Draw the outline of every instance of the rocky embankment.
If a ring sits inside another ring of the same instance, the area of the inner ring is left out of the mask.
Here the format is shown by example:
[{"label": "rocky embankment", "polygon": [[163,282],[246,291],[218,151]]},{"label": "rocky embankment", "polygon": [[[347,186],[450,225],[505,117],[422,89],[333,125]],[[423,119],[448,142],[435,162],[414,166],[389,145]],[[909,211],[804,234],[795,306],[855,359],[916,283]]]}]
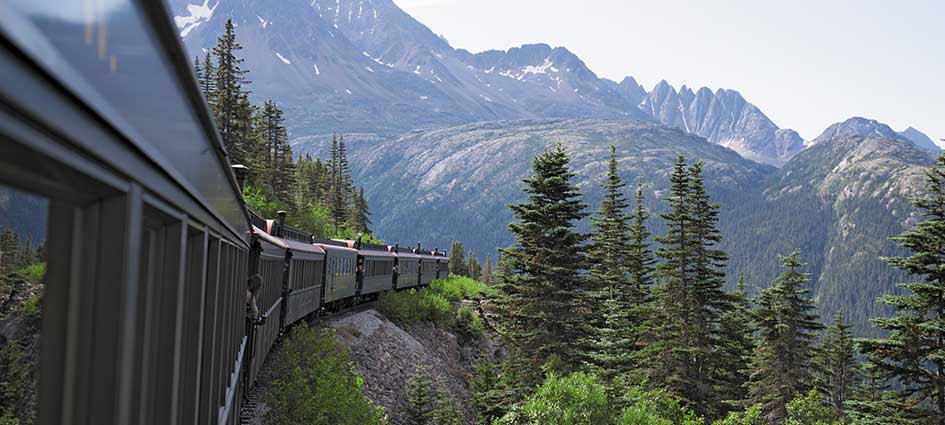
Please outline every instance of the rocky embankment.
[{"label": "rocky embankment", "polygon": [[349,347],[359,372],[365,381],[363,391],[366,397],[384,407],[393,425],[404,423],[406,385],[420,369],[428,371],[437,389],[451,397],[468,423],[472,423],[474,416],[468,385],[476,363],[481,353],[494,353],[496,348],[488,338],[481,338],[476,341],[467,340],[428,322],[422,322],[402,328],[387,319],[377,311],[370,309],[330,320],[326,325],[335,328],[339,339]]}]

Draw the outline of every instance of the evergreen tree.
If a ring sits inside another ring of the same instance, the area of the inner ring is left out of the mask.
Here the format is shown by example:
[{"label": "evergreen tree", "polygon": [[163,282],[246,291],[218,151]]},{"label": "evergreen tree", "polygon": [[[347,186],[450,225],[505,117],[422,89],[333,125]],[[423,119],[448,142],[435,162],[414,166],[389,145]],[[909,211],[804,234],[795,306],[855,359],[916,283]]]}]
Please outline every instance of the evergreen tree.
[{"label": "evergreen tree", "polygon": [[357,233],[370,233],[370,229],[369,227],[371,223],[370,217],[371,213],[368,206],[364,191],[364,187],[362,185],[359,189],[354,199],[351,215],[351,228]]},{"label": "evergreen tree", "polygon": [[754,316],[760,335],[751,363],[751,376],[748,384],[749,404],[761,404],[767,420],[774,422],[784,419],[787,414],[786,407],[791,400],[812,388],[816,333],[823,327],[817,320],[814,302],[807,297],[809,274],[801,271],[805,264],[801,262],[800,251],[796,250],[789,255],[781,257],[783,272],[776,279],[772,286],[761,292]]},{"label": "evergreen tree", "polygon": [[406,384],[405,391],[406,405],[406,414],[409,424],[414,425],[434,425],[434,417],[436,409],[436,394],[432,379],[426,367],[418,366],[414,375]]},{"label": "evergreen tree", "polygon": [[628,203],[623,193],[624,183],[619,175],[615,146],[612,144],[607,175],[603,184],[604,198],[597,213],[592,219],[593,230],[589,250],[591,262],[590,277],[593,292],[592,297],[595,315],[592,319],[595,327],[589,342],[589,360],[595,366],[612,396],[617,396],[618,381],[626,376],[632,368],[632,354],[634,349],[632,309],[642,301],[641,289],[631,285],[629,266],[631,262],[628,256],[630,252],[629,219],[625,213]]},{"label": "evergreen tree", "polygon": [[245,76],[248,72],[240,67],[244,60],[236,55],[243,47],[236,41],[235,30],[232,19],[228,19],[225,25],[225,33],[218,38],[217,44],[212,50],[217,62],[214,68],[215,74],[213,86],[211,103],[219,132],[225,147],[230,157],[231,163],[242,163],[244,159],[244,147],[240,138],[242,134],[241,121],[245,119],[248,94],[242,87],[249,83]]},{"label": "evergreen tree", "polygon": [[717,225],[719,205],[711,202],[704,188],[701,165],[697,163],[687,168],[685,158],[679,156],[670,179],[669,212],[662,214],[667,226],[666,235],[657,239],[661,244],[656,254],[664,260],[657,268],[663,284],[658,290],[658,309],[653,334],[656,340],[647,350],[654,355],[651,372],[655,380],[688,401],[697,413],[711,417],[722,415],[724,408],[715,389],[718,385],[720,365],[716,350],[718,342],[720,316],[731,309],[729,297],[722,291],[726,254],[716,248],[721,238]]},{"label": "evergreen tree", "polygon": [[347,161],[343,153],[343,143],[333,134],[330,152],[331,158],[329,163],[331,180],[329,198],[329,209],[336,234],[347,220],[349,214],[348,205],[348,190],[344,170],[347,165]]},{"label": "evergreen tree", "polygon": [[485,264],[483,268],[481,280],[486,283],[492,283],[492,261],[491,256],[487,256]]},{"label": "evergreen tree", "polygon": [[33,246],[32,236],[28,235],[21,254],[18,261],[18,267],[20,268],[27,267],[35,263],[36,255]]},{"label": "evergreen tree", "polygon": [[913,252],[910,256],[883,258],[887,263],[917,278],[916,282],[899,284],[909,292],[901,295],[887,295],[880,298],[881,302],[892,307],[896,312],[890,317],[872,319],[875,326],[889,332],[886,338],[859,340],[859,347],[882,378],[894,380],[900,384],[899,397],[906,407],[906,413],[932,423],[945,424],[945,154],[938,157],[936,165],[927,172],[927,188],[925,197],[913,199],[913,203],[924,219],[913,228],[894,238],[899,245]]},{"label": "evergreen tree", "polygon": [[448,259],[450,269],[450,273],[460,276],[466,276],[467,272],[466,268],[467,264],[465,258],[463,247],[461,242],[457,241],[453,241],[451,245],[450,251]]},{"label": "evergreen tree", "polygon": [[18,235],[14,232],[12,228],[5,228],[0,236],[0,273],[5,274],[16,269],[18,266],[20,258],[20,247]]},{"label": "evergreen tree", "polygon": [[211,51],[206,51],[203,62],[203,66],[201,69],[199,57],[195,59],[196,77],[197,75],[198,84],[206,100],[212,109],[212,102],[214,99],[214,84],[215,80],[214,78],[215,72],[211,57]]},{"label": "evergreen tree", "polygon": [[731,294],[732,309],[722,314],[720,321],[720,336],[718,346],[718,367],[719,384],[718,388],[719,398],[729,406],[736,406],[748,396],[744,386],[749,378],[749,362],[755,345],[751,308],[751,302],[748,296],[745,278],[742,274],[739,278],[736,292]]},{"label": "evergreen tree", "polygon": [[532,368],[525,385],[534,385],[540,376],[536,368],[556,359],[562,369],[574,368],[583,361],[582,343],[587,340],[588,303],[584,295],[584,282],[580,274],[585,262],[581,245],[586,237],[574,229],[575,223],[586,216],[578,189],[572,182],[574,174],[568,169],[570,158],[559,144],[555,149],[546,151],[535,157],[532,164],[534,175],[524,180],[527,197],[526,202],[510,206],[517,221],[510,224],[509,229],[515,237],[515,245],[502,251],[503,259],[507,258],[512,273],[505,275],[497,287],[499,296],[495,303],[497,313],[501,319],[503,333],[513,348],[530,360]]},{"label": "evergreen tree", "polygon": [[848,403],[848,411],[851,423],[859,425],[918,425],[921,423],[907,412],[907,404],[903,403],[900,398],[890,387],[875,365],[865,364],[863,368],[863,375],[859,385],[855,389]]},{"label": "evergreen tree", "polygon": [[470,250],[467,256],[467,263],[466,268],[467,276],[475,280],[479,280],[481,273],[481,268],[477,258],[474,252]]},{"label": "evergreen tree", "polygon": [[630,237],[627,259],[630,276],[630,283],[639,298],[633,301],[639,305],[645,304],[649,297],[648,293],[653,283],[654,266],[656,262],[651,251],[649,239],[651,235],[647,228],[647,222],[650,217],[644,203],[644,183],[641,177],[638,181],[635,198],[635,206],[629,231]]},{"label": "evergreen tree", "polygon": [[858,367],[854,354],[854,346],[851,331],[852,325],[843,322],[843,309],[836,313],[833,325],[827,328],[822,339],[822,346],[817,359],[818,373],[816,377],[816,386],[831,407],[833,419],[841,421],[847,417],[847,404],[858,381]]},{"label": "evergreen tree", "polygon": [[491,359],[484,355],[480,357],[475,367],[475,372],[470,385],[471,400],[477,416],[476,425],[491,425],[496,418],[501,417],[504,413],[500,408],[501,393],[499,389],[500,379],[496,365]]}]

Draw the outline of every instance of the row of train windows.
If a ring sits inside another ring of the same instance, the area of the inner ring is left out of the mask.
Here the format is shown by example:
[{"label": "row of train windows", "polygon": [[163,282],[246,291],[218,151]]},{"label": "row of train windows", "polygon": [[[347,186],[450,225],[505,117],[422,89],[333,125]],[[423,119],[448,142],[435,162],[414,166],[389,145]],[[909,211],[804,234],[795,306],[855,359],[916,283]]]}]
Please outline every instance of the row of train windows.
[{"label": "row of train windows", "polygon": [[365,272],[365,276],[372,276],[391,275],[393,272],[393,261],[366,261]]},{"label": "row of train windows", "polygon": [[355,273],[355,258],[345,257],[340,258],[334,257],[336,258],[329,258],[328,272],[334,275],[350,275]]}]

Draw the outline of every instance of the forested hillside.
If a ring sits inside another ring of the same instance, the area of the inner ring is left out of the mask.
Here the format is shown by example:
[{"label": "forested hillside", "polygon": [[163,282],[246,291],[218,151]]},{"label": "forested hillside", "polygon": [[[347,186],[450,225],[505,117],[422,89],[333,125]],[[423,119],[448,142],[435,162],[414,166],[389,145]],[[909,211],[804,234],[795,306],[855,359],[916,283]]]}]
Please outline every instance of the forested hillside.
[{"label": "forested hillside", "polygon": [[[722,246],[732,257],[727,266],[727,288],[734,288],[737,275],[745,274],[750,293],[767,286],[779,271],[777,255],[798,248],[809,254],[812,289],[826,318],[844,306],[859,333],[867,329],[867,319],[883,310],[872,299],[893,287],[904,276],[881,262],[878,257],[900,253],[888,239],[916,220],[908,199],[921,192],[923,173],[933,158],[900,137],[860,136],[845,130],[846,136],[826,137],[778,169],[749,161],[726,149],[677,130],[630,120],[570,120],[562,119],[480,123],[438,130],[413,132],[396,139],[359,139],[350,144],[353,176],[364,183],[368,198],[377,200],[372,206],[378,231],[392,242],[417,235],[443,248],[456,238],[483,257],[512,242],[504,226],[512,216],[505,206],[523,200],[520,181],[528,174],[528,157],[560,142],[572,156],[572,165],[585,202],[593,204],[603,196],[596,184],[603,180],[609,144],[615,144],[622,179],[629,182],[644,176],[647,205],[656,214],[667,208],[661,200],[669,190],[669,171],[677,153],[704,162],[705,181],[714,200],[721,203],[719,227],[724,235]],[[302,152],[324,152],[324,146],[298,142],[294,147]],[[577,228],[587,232],[589,223],[582,220]],[[654,230],[662,230],[662,223],[655,221]]]},{"label": "forested hillside", "polygon": [[[939,424],[945,421],[945,380],[940,373],[945,363],[939,354],[945,347],[941,334],[945,256],[945,154],[926,168],[917,184],[925,190],[910,201],[918,215],[894,239],[903,254],[880,259],[909,277],[901,295],[878,291],[887,312],[872,317],[876,329],[886,337],[856,340],[842,308],[828,327],[809,286],[811,276],[804,251],[795,247],[778,256],[779,270],[768,286],[750,297],[742,275],[735,290],[723,290],[729,256],[721,243],[726,238],[718,227],[721,205],[712,201],[701,162],[690,162],[681,154],[674,163],[662,214],[652,215],[644,205],[644,179],[638,180],[634,201],[628,200],[615,147],[611,148],[605,180],[598,185],[606,194],[595,206],[584,203],[568,151],[560,144],[536,154],[521,189],[528,197],[509,206],[514,218],[507,226],[515,241],[501,251],[497,272],[488,276],[496,289],[488,312],[509,351],[492,365],[477,369],[474,399],[490,401],[478,404],[479,423],[496,425],[533,424],[689,424],[740,425]],[[844,136],[826,143],[866,145],[875,153],[889,146],[889,139]],[[842,161],[823,176],[829,185],[849,167],[869,166],[870,154],[855,163]],[[576,224],[591,216],[591,233],[578,232]],[[650,232],[653,222],[662,222],[663,230]],[[872,190],[867,197],[883,197],[882,191]],[[879,185],[889,190],[889,180]]]}]

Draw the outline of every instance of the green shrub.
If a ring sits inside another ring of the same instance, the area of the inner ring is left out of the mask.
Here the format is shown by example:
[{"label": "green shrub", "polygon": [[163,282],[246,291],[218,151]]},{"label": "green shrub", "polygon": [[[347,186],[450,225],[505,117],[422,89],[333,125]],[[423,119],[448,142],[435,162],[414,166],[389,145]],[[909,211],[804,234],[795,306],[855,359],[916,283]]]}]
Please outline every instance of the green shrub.
[{"label": "green shrub", "polygon": [[838,425],[840,422],[833,421],[830,407],[823,399],[817,391],[812,389],[806,394],[799,395],[789,402],[786,407],[788,416],[784,423],[786,425]]},{"label": "green shrub", "polygon": [[427,288],[411,289],[404,291],[392,291],[382,294],[377,304],[377,309],[392,321],[404,324],[409,324],[421,321],[431,321],[439,325],[449,326],[452,322],[453,316],[452,307],[449,300]]},{"label": "green shrub", "polygon": [[667,424],[700,425],[704,422],[690,410],[681,405],[678,399],[663,390],[650,390],[641,385],[631,388],[624,397],[628,406],[622,410],[616,424],[621,425],[662,425]]},{"label": "green shrub", "polygon": [[279,378],[272,382],[267,398],[270,409],[266,416],[267,423],[292,424],[358,425],[363,424],[386,424],[387,420],[381,407],[376,406],[362,395],[363,380],[358,374],[350,355],[336,340],[334,331],[329,329],[315,329],[303,324],[293,328],[285,342],[277,362],[280,368]]},{"label": "green shrub", "polygon": [[36,263],[16,271],[31,283],[34,284],[42,284],[46,273],[46,262],[39,262],[41,263]]},{"label": "green shrub", "polygon": [[457,301],[464,299],[478,300],[493,294],[494,290],[490,287],[480,282],[470,278],[451,274],[447,279],[434,280],[430,285],[430,289],[442,295],[452,301]]},{"label": "green shrub", "polygon": [[732,412],[725,418],[714,422],[713,425],[767,425],[762,412],[760,404],[756,404],[743,411],[737,412]]},{"label": "green shrub", "polygon": [[522,405],[518,406],[495,422],[498,425],[590,425],[607,424],[612,422],[612,414],[605,389],[595,375],[578,372],[562,377],[550,373],[541,386],[536,389],[535,393],[528,397]]},{"label": "green shrub", "polygon": [[478,314],[470,308],[464,306],[459,308],[456,313],[455,328],[457,332],[462,336],[473,339],[477,339],[483,335],[484,329],[483,324]]}]

